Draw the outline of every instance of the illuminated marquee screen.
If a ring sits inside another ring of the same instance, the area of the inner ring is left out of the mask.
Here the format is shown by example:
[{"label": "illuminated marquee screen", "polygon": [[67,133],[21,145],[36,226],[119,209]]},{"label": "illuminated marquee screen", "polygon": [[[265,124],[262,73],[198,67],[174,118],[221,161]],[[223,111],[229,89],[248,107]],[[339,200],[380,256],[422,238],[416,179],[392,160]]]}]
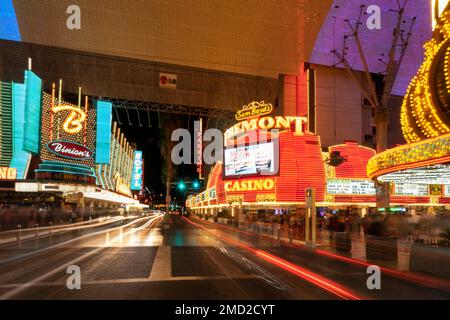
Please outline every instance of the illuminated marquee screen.
[{"label": "illuminated marquee screen", "polygon": [[428,185],[424,184],[408,184],[396,183],[394,188],[395,192],[395,195],[410,196],[428,196]]},{"label": "illuminated marquee screen", "polygon": [[373,181],[367,180],[359,180],[337,179],[329,179],[327,183],[327,194],[332,195],[375,195],[376,191]]},{"label": "illuminated marquee screen", "polygon": [[224,173],[225,177],[229,177],[253,175],[258,175],[262,174],[267,175],[272,175],[277,173],[276,170],[277,166],[275,162],[275,145],[273,141],[264,143],[225,149],[224,156]]},{"label": "illuminated marquee screen", "polygon": [[444,196],[446,197],[450,197],[450,185],[445,185],[444,188]]}]

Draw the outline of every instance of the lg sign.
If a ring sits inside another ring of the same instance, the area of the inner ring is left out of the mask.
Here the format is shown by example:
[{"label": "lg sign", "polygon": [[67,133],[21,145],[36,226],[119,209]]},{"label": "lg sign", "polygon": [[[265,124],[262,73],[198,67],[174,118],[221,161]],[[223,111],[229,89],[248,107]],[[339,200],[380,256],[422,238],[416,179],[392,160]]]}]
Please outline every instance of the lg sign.
[{"label": "lg sign", "polygon": [[159,75],[159,85],[160,87],[165,88],[176,89],[177,87],[177,75],[173,74],[161,73]]}]

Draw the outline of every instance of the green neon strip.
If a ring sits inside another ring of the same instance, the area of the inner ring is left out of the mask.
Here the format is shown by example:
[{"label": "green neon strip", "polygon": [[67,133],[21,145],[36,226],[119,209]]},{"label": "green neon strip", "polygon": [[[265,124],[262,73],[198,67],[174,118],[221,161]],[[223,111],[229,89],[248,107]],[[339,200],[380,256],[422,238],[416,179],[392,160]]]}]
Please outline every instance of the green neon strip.
[{"label": "green neon strip", "polygon": [[0,82],[0,166],[9,167],[12,159],[13,150],[12,143],[13,138],[12,133],[12,83],[8,82]]}]

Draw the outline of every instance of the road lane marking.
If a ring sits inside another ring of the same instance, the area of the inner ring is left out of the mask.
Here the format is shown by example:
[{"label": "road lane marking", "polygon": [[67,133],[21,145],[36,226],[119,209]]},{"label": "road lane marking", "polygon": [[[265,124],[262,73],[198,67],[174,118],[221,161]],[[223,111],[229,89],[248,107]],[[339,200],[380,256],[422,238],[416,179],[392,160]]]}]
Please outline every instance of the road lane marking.
[{"label": "road lane marking", "polygon": [[152,265],[151,271],[149,275],[149,279],[153,280],[160,279],[167,279],[172,277],[171,268],[172,268],[171,257],[171,246],[159,246]]},{"label": "road lane marking", "polygon": [[[228,276],[222,275],[218,275],[214,276],[180,276],[161,279],[139,278],[135,278],[113,279],[83,281],[81,285],[90,285],[113,284],[141,283],[165,282],[182,281],[199,281],[206,280],[210,281],[219,280],[229,280]],[[30,287],[58,287],[63,286],[65,289],[66,281],[63,282],[40,282],[31,284]],[[20,287],[26,285],[23,283],[13,283],[9,284],[4,284],[0,285],[0,289],[6,289]],[[254,275],[242,275],[232,278],[237,280],[242,279],[255,279]]]}]

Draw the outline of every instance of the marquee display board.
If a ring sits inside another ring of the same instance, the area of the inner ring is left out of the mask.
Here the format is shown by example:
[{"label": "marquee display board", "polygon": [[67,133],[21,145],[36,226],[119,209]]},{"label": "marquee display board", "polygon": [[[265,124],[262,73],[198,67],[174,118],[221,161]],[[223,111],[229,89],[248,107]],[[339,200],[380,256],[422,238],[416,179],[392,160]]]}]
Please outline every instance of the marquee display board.
[{"label": "marquee display board", "polygon": [[254,175],[272,175],[276,174],[277,164],[275,154],[280,151],[274,149],[279,145],[273,142],[265,142],[267,143],[262,143],[245,146],[240,146],[233,148],[228,148],[224,150],[224,177],[236,177]]}]

